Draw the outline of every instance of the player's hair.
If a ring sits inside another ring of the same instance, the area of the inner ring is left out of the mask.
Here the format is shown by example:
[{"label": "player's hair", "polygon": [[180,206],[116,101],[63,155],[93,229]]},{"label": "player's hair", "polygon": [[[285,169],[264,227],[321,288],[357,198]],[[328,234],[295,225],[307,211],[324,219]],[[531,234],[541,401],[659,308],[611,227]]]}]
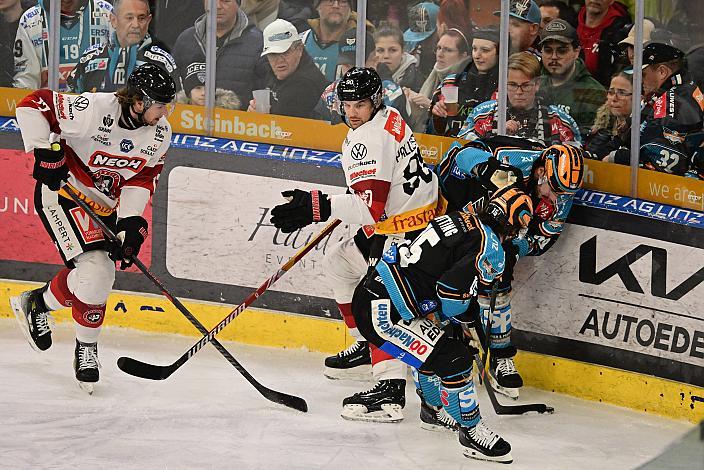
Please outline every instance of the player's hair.
[{"label": "player's hair", "polygon": [[[113,0],[112,5],[113,3],[113,12],[116,13],[123,2],[125,0]],[[151,10],[150,5],[148,0],[139,0],[147,6],[147,10],[149,14],[152,14]]]},{"label": "player's hair", "polygon": [[509,56],[508,61],[508,69],[519,71],[534,79],[540,77],[541,67],[540,61],[531,53],[527,51],[515,53]]},{"label": "player's hair", "polygon": [[127,87],[120,87],[115,93],[115,95],[118,99],[118,103],[122,106],[129,106],[134,105],[137,101],[141,101],[144,97],[138,92],[130,92]]}]

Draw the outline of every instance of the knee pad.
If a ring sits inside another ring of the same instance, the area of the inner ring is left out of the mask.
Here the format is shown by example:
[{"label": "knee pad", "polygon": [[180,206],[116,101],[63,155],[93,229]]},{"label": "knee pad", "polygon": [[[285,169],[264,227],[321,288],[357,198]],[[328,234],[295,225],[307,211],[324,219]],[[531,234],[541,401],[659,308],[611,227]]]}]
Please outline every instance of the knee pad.
[{"label": "knee pad", "polygon": [[367,271],[368,265],[360,251],[352,241],[348,239],[336,245],[328,252],[323,260],[323,270],[333,291],[334,298],[339,303],[351,303],[355,288]]},{"label": "knee pad", "polygon": [[115,265],[113,261],[109,259],[107,252],[100,250],[96,250],[83,253],[74,259],[75,269],[72,270],[67,279],[69,288],[73,294],[80,302],[90,305],[98,305],[105,304],[109,294],[113,286],[115,278]]},{"label": "knee pad", "polygon": [[437,376],[443,379],[447,379],[453,377],[458,377],[471,374],[473,363],[472,353],[466,344],[461,339],[447,338],[443,337],[438,344],[426,363],[422,368],[434,371]]}]

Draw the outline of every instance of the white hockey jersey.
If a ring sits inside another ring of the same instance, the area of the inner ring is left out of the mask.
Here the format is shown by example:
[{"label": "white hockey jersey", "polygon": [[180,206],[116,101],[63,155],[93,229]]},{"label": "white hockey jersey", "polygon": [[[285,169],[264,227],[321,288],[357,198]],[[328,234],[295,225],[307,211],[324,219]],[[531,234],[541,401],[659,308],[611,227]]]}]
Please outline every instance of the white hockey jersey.
[{"label": "white hockey jersey", "polygon": [[[346,222],[372,226],[375,233],[382,234],[402,233],[422,229],[437,215],[441,215],[444,210],[438,203],[438,182],[435,174],[428,169],[423,162],[420,151],[412,131],[395,108],[385,107],[370,120],[356,129],[350,129],[343,144],[341,161],[347,184],[352,194],[331,196],[331,216]],[[371,227],[365,227],[366,234],[371,235]]]},{"label": "white hockey jersey", "polygon": [[50,148],[50,133],[59,135],[70,172],[69,182],[88,198],[96,212],[109,213],[117,207],[119,200],[118,216],[122,218],[141,214],[155,188],[171,138],[171,127],[163,116],[155,126],[145,126],[132,130],[123,128],[118,125],[122,110],[114,93],[85,93],[77,96],[58,93],[44,88],[31,93],[18,104],[16,114],[24,143],[25,151],[29,152],[36,148]]}]

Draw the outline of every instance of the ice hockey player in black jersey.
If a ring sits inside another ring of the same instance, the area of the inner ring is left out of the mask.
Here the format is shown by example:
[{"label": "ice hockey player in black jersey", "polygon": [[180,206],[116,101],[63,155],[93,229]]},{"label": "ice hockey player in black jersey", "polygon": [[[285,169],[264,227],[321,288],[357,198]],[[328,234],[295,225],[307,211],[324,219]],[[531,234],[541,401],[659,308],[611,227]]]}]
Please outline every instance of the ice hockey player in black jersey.
[{"label": "ice hockey player in black jersey", "polygon": [[[516,238],[505,243],[506,259],[505,273],[498,285],[498,289],[490,334],[491,361],[489,379],[495,389],[508,397],[516,399],[523,381],[515,366],[513,359],[517,352],[511,341],[511,312],[510,293],[514,267],[517,260],[525,256],[538,256],[544,253],[556,242],[562,231],[572,205],[574,195],[581,186],[583,177],[583,152],[580,148],[564,144],[557,144],[546,148],[534,140],[501,136],[491,140],[471,142],[462,146],[456,144],[445,156],[437,168],[442,194],[447,199],[449,208],[462,208],[470,212],[482,209],[487,199],[497,188],[515,181],[524,184],[524,189],[531,197],[535,211],[529,227]],[[479,291],[478,302],[481,317],[486,324],[489,313],[490,291]]]},{"label": "ice hockey player in black jersey", "polygon": [[[359,330],[371,343],[430,376],[434,373],[440,378],[439,382],[426,382],[423,392],[429,402],[444,409],[458,424],[459,440],[467,457],[508,463],[512,461],[510,444],[487,427],[480,414],[472,375],[473,353],[462,338],[445,332],[441,326],[450,323],[473,323],[476,319],[477,295],[483,285],[487,287],[501,278],[504,271],[505,259],[502,244],[528,225],[532,215],[532,201],[513,184],[496,191],[484,211],[476,215],[463,212],[455,212],[433,219],[414,241],[390,246],[376,267],[376,276],[370,276],[355,289],[352,308]],[[384,412],[392,414],[398,405],[385,394],[361,392],[346,399],[344,404],[347,414]]]}]

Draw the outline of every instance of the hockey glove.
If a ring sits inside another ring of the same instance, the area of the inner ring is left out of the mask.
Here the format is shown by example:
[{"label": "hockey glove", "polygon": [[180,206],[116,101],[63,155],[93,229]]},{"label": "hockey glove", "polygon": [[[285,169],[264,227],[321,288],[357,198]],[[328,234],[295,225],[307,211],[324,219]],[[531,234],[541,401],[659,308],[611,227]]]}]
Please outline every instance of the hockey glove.
[{"label": "hockey glove", "polygon": [[291,233],[314,222],[327,221],[331,213],[331,205],[327,195],[317,190],[314,190],[309,192],[297,189],[282,192],[282,196],[289,199],[289,202],[278,205],[272,209],[270,222],[284,233]]},{"label": "hockey glove", "polygon": [[59,191],[62,181],[68,180],[68,172],[69,172],[63,150],[58,144],[54,144],[51,149],[44,149],[36,148],[34,151],[35,161],[32,175],[35,180],[47,186],[53,191]]},{"label": "hockey glove", "polygon": [[145,240],[148,234],[147,230],[148,224],[146,220],[140,216],[133,216],[118,220],[116,228],[117,236],[123,243],[114,242],[110,248],[109,255],[112,260],[121,262],[120,269],[124,270],[130,267],[133,263],[133,259],[138,255],[141,246]]}]

